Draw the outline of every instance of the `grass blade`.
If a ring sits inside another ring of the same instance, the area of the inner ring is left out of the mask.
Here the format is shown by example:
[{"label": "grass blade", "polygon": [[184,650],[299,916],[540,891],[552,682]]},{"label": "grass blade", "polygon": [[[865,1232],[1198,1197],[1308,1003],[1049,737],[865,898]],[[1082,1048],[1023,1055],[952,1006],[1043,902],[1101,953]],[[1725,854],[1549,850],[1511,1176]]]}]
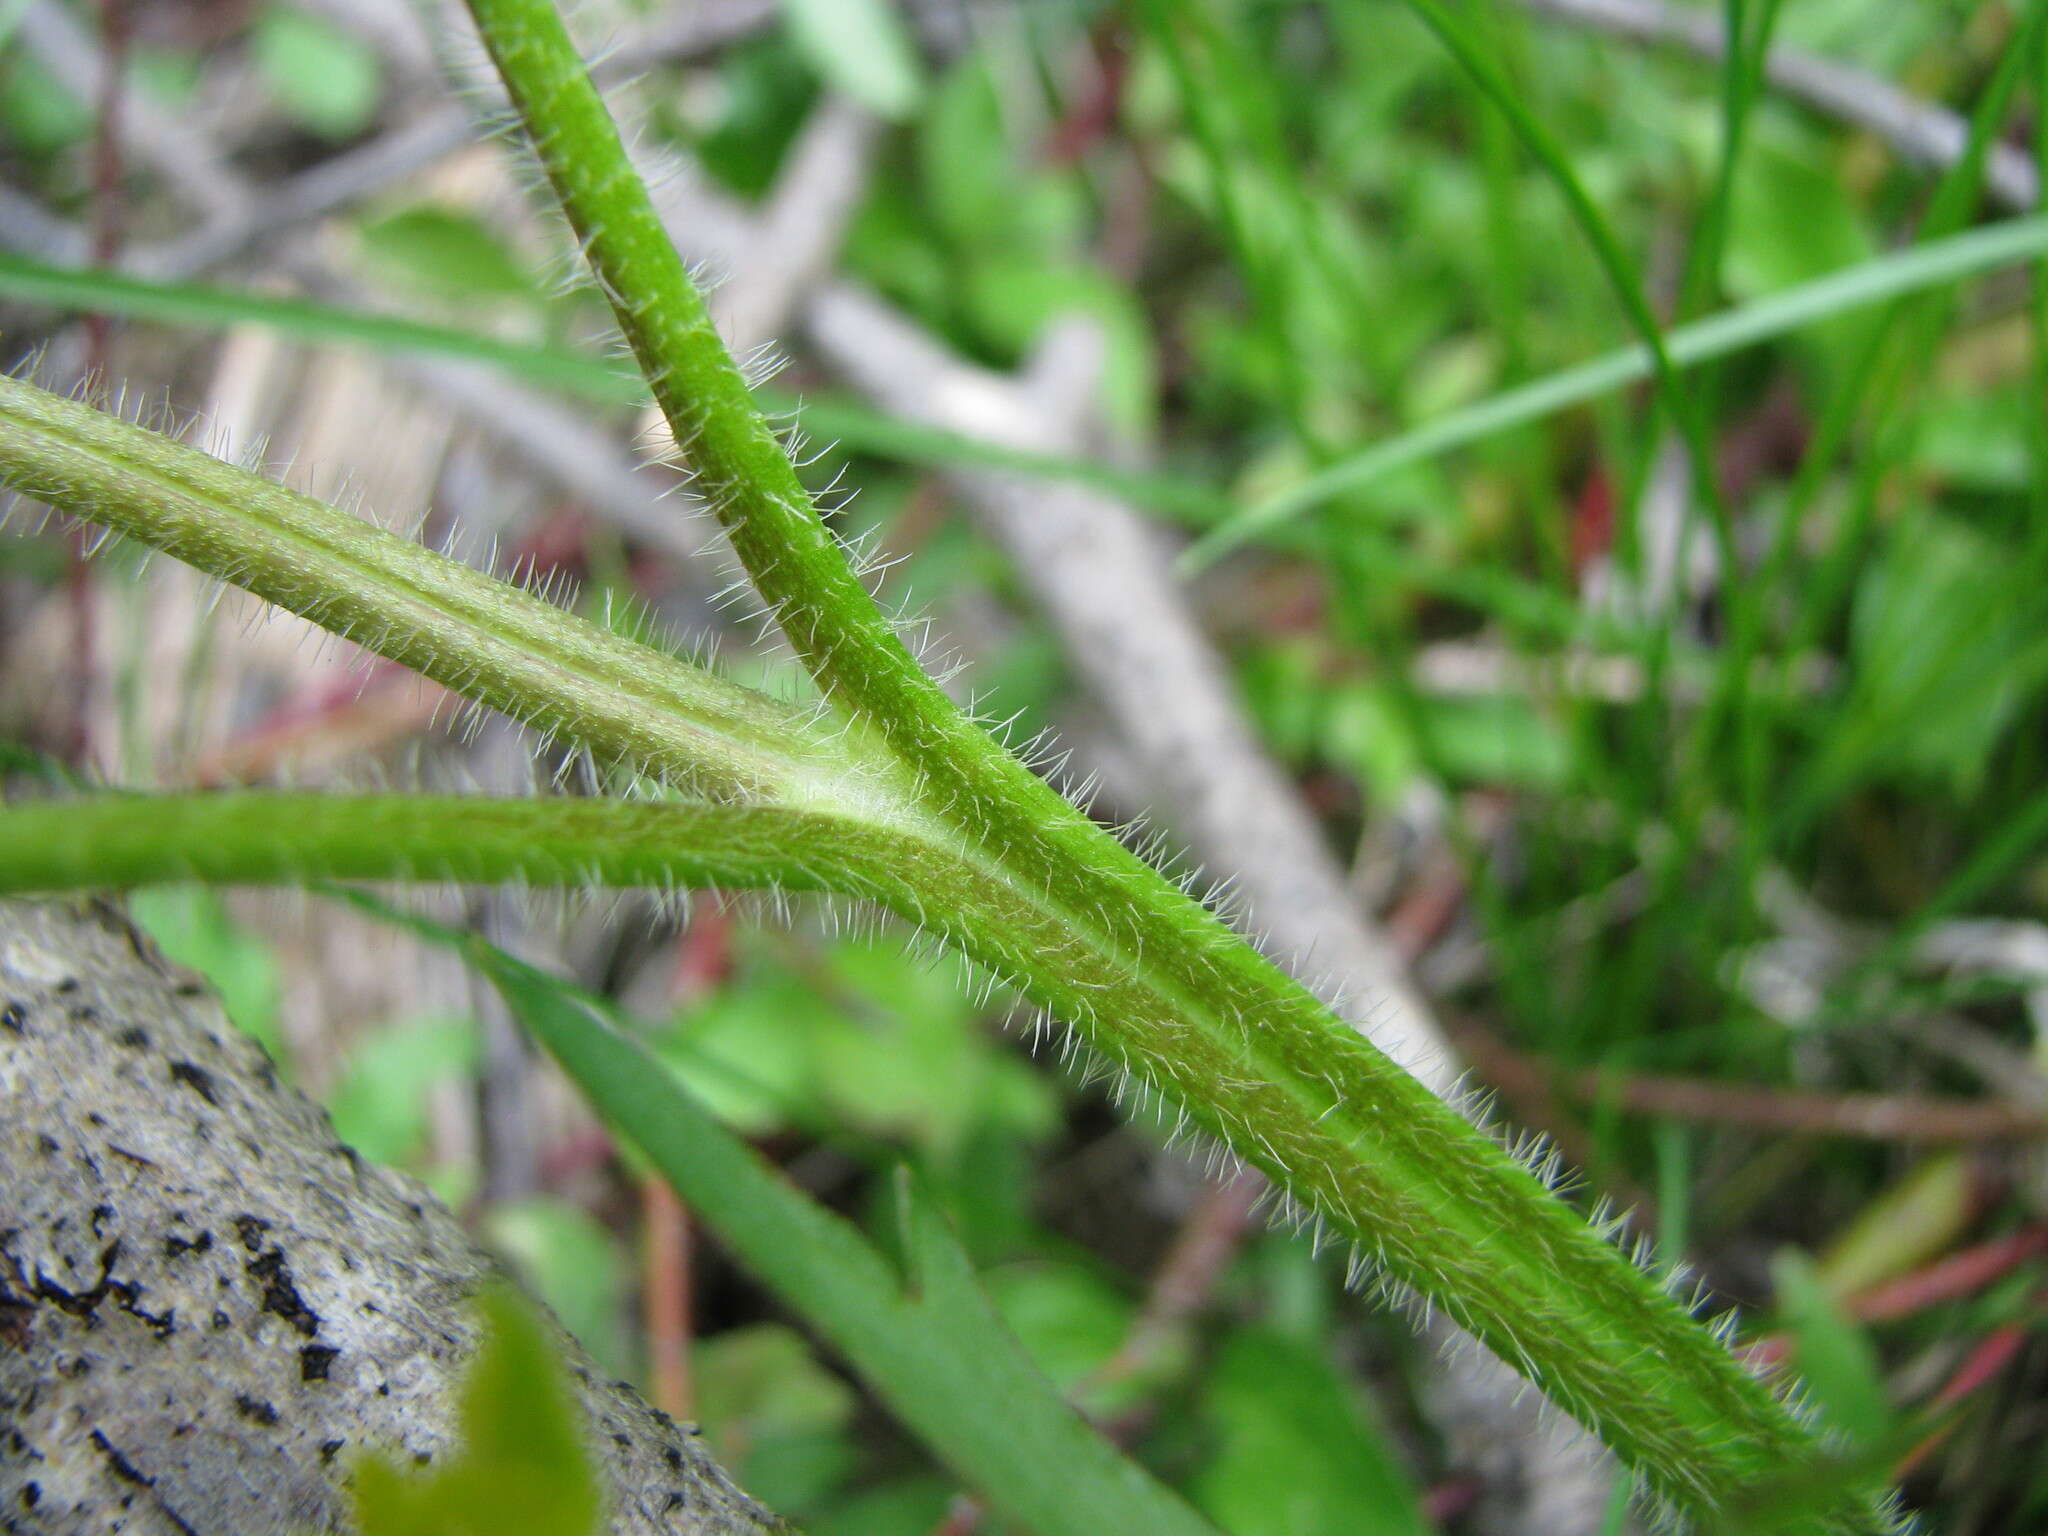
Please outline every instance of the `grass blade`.
[{"label": "grass blade", "polygon": [[[1208,532],[1181,555],[1180,570],[1189,574],[1207,567],[1231,549],[1309,513],[1339,495],[1459,447],[1557,413],[1649,376],[1654,364],[1646,348],[1633,345],[1485,399],[1364,450],[1242,512]],[[1850,311],[2048,255],[2048,214],[1999,223],[1875,259],[1671,331],[1666,339],[1666,351],[1677,368],[1694,367]]]},{"label": "grass blade", "polygon": [[718,1237],[859,1371],[902,1421],[975,1489],[1039,1536],[1218,1536],[1211,1525],[1081,1419],[1028,1360],[992,1309],[946,1220],[905,1173],[898,1182],[899,1255],[894,1262],[847,1221],[812,1202],[716,1120],[594,999],[476,939],[363,902],[431,939],[458,948],[501,991],[515,1015],[576,1082],[608,1125],[634,1143]]}]

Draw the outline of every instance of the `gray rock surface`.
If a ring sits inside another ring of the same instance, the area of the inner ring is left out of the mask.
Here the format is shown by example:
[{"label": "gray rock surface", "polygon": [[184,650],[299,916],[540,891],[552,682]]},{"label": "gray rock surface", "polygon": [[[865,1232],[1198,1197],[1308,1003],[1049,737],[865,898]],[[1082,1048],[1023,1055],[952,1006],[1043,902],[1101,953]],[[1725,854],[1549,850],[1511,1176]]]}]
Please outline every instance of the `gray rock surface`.
[{"label": "gray rock surface", "polygon": [[[12,1536],[266,1536],[345,1529],[348,1459],[369,1444],[427,1463],[451,1449],[455,1389],[478,1340],[468,1300],[493,1271],[450,1214],[416,1183],[363,1160],[337,1140],[324,1114],[282,1083],[258,1046],[233,1030],[207,987],[169,964],[111,905],[93,901],[0,902],[0,1530]],[[577,1382],[597,1460],[609,1484],[616,1535],[763,1536],[788,1529],[733,1486],[694,1435],[601,1374],[565,1334],[562,1354]]]}]

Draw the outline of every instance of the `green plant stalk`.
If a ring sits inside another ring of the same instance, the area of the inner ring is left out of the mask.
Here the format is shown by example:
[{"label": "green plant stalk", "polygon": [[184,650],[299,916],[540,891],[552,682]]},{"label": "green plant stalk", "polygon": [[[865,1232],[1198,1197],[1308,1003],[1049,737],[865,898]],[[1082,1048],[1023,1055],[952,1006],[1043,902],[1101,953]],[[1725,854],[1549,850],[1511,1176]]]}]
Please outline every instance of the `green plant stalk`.
[{"label": "green plant stalk", "polygon": [[[853,890],[925,924],[1021,987],[1190,1123],[1223,1139],[1399,1281],[1426,1293],[1610,1440],[1652,1485],[1683,1506],[1708,1509],[1799,1452],[1809,1439],[1769,1392],[1665,1294],[1515,1162],[1196,905],[1104,836],[1135,876],[1101,860],[1078,877],[1117,893],[1097,906],[1078,906],[1011,853],[964,836],[957,823],[909,803],[861,737],[825,720],[808,727],[789,712],[381,532],[132,426],[58,399],[12,383],[0,390],[0,478],[356,633],[360,642],[655,776],[738,794],[787,794],[771,815],[752,804],[691,807],[702,848],[658,869],[664,848],[634,853],[635,837],[684,833],[683,808],[588,804],[565,813],[554,843],[522,861],[515,847],[536,807],[478,810],[475,851],[457,858],[434,813],[340,807],[328,821],[285,801],[237,841],[222,832],[222,805],[111,801],[8,809],[0,820],[0,859],[41,871],[34,883],[102,883],[115,867],[135,878],[445,872],[518,873],[538,880],[593,866],[615,878],[699,878]],[[539,662],[511,667],[493,659],[508,633]],[[82,817],[65,845],[48,818]],[[812,785],[791,762],[845,781]],[[51,845],[71,848],[65,868],[51,869]],[[388,869],[354,846],[382,844]],[[1831,1529],[1858,1527],[1849,1511]]]},{"label": "green plant stalk", "polygon": [[609,761],[630,761],[665,785],[709,799],[840,803],[873,781],[886,761],[862,749],[858,733],[795,750],[805,713],[593,625],[564,625],[562,612],[542,599],[340,511],[72,400],[0,377],[0,462],[12,487],[181,559],[546,733],[562,733]]},{"label": "green plant stalk", "polygon": [[[1052,794],[950,707],[875,613],[756,416],[657,225],[552,10],[542,7],[541,45],[494,35],[501,56],[541,77],[514,89],[581,206],[578,220],[667,405],[786,624],[834,697],[862,714],[861,728],[810,730],[779,708],[516,594],[356,522],[169,443],[17,384],[0,394],[0,466],[10,481],[77,514],[95,517],[354,635],[361,643],[668,782],[726,798],[822,810],[916,843],[893,851],[894,891],[878,893],[1026,989],[1116,1067],[1275,1178],[1306,1211],[1355,1243],[1394,1280],[1424,1292],[1606,1438],[1652,1487],[1685,1509],[1708,1510],[1810,1446],[1810,1436],[1706,1330],[1524,1169],[1202,909]],[[531,31],[533,6],[480,5],[487,35]],[[597,114],[594,141],[559,132],[555,107],[581,99]],[[1860,1502],[1815,1529],[1853,1530],[1867,1523]],[[649,250],[661,258],[649,285],[635,267]],[[692,302],[667,308],[667,272]],[[783,853],[801,867],[809,850],[800,842]],[[783,466],[757,484],[766,457]]]},{"label": "green plant stalk", "polygon": [[[1600,1431],[1676,1503],[1714,1502],[1809,1440],[1774,1398],[1669,1299],[1518,1166],[1209,915],[1061,800],[954,708],[897,639],[855,577],[746,393],[550,0],[472,0],[472,11],[556,192],[682,450],[785,632],[828,696],[866,722],[919,778],[923,802],[961,834],[962,867],[981,873],[941,908],[962,916],[973,951],[1027,984],[1099,1051],[1267,1170],[1306,1208],[1359,1238],[1396,1279],[1421,1288]],[[999,902],[1016,913],[1012,925],[986,924]],[[1515,1251],[1493,1251],[1499,1233],[1515,1234]],[[1604,1400],[1627,1381],[1630,1407]],[[1560,1333],[1578,1340],[1568,1352],[1548,1347]]]},{"label": "green plant stalk", "polygon": [[0,855],[0,893],[55,892],[100,886],[125,887],[189,879],[219,883],[323,880],[517,882],[540,886],[818,890],[904,902],[899,871],[916,868],[922,851],[914,842],[845,816],[779,807],[580,798],[508,799],[468,796],[233,791],[189,794],[106,794],[83,800],[31,801],[0,807],[7,845]]}]

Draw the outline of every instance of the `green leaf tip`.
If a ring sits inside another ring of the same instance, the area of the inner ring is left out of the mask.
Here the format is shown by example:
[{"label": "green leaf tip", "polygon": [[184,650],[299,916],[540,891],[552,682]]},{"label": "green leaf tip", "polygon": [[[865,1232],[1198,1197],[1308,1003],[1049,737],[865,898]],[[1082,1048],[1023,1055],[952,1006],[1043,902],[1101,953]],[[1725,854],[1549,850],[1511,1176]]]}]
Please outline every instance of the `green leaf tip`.
[{"label": "green leaf tip", "polygon": [[406,1470],[378,1451],[365,1455],[353,1469],[354,1520],[361,1536],[595,1536],[602,1529],[603,1501],[566,1376],[532,1304],[504,1282],[489,1285],[476,1299],[483,1340],[458,1397],[458,1449],[429,1470]]}]

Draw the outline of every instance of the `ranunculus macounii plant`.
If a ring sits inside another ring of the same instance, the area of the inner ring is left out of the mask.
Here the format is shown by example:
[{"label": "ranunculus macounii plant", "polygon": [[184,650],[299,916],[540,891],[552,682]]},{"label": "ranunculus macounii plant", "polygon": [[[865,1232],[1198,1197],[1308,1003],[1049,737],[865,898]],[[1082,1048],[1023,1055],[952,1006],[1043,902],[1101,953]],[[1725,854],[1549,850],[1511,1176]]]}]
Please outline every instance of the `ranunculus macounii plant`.
[{"label": "ranunculus macounii plant", "polygon": [[[190,878],[230,881],[372,878],[816,890],[873,900],[946,939],[1026,992],[1133,1086],[1270,1177],[1304,1215],[1353,1244],[1385,1280],[1440,1307],[1597,1433],[1673,1511],[1704,1518],[1817,1454],[1817,1436],[1688,1307],[1495,1142],[1388,1059],[1193,898],[1071,806],[946,697],[879,611],[750,396],[668,239],[550,0],[471,0],[475,16],[537,154],[696,483],[825,700],[819,711],[794,708],[571,616],[538,597],[129,423],[19,381],[0,382],[0,475],[13,487],[194,565],[636,776],[656,792],[632,798],[524,800],[243,793],[17,804],[0,816],[0,887],[27,891]],[[1857,1493],[1811,1518],[1811,1529],[1846,1532],[1882,1523],[1875,1496]]]}]

